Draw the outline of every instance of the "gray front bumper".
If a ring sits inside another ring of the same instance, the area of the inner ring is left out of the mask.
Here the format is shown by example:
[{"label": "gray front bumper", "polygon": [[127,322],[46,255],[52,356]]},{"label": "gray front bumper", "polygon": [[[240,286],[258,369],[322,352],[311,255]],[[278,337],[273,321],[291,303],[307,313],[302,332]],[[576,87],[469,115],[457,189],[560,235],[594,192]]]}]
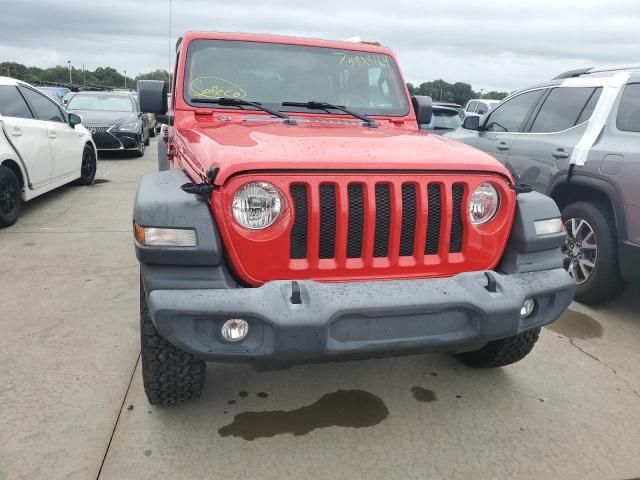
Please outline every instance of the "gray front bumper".
[{"label": "gray front bumper", "polygon": [[[484,272],[467,272],[449,278],[341,283],[319,283],[312,281],[298,281],[301,303],[292,302],[292,281],[273,281],[257,288],[176,290],[152,290],[147,297],[153,321],[160,334],[179,347],[209,361],[235,361],[248,360],[293,363],[343,357],[367,357],[415,351],[461,351],[478,348],[489,341],[510,336],[554,321],[563,313],[573,299],[576,284],[563,269],[505,275],[487,272],[495,281],[493,292],[488,286],[488,279]],[[249,334],[242,342],[233,344],[224,341],[219,334],[222,323],[229,318],[243,318],[251,324]],[[537,308],[533,315],[525,320],[520,318],[520,308],[525,298],[536,298]]]}]

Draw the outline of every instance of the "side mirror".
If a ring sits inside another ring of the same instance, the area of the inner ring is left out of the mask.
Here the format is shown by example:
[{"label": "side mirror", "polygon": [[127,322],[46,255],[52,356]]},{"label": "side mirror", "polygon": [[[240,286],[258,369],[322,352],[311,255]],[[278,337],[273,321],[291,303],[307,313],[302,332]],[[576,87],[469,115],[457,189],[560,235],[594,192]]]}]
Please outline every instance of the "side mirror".
[{"label": "side mirror", "polygon": [[475,115],[473,115],[465,117],[462,127],[466,129],[471,130],[479,131],[480,129],[480,117]]},{"label": "side mirror", "polygon": [[81,124],[82,122],[82,118],[77,114],[73,113],[69,113],[68,116],[68,123],[73,129],[77,125]]},{"label": "side mirror", "polygon": [[152,113],[162,115],[168,111],[166,86],[164,81],[154,80],[140,80],[137,85],[140,110],[146,113]]},{"label": "side mirror", "polygon": [[431,122],[432,114],[432,101],[431,97],[427,96],[413,96],[411,100],[415,113],[418,125],[428,124]]}]

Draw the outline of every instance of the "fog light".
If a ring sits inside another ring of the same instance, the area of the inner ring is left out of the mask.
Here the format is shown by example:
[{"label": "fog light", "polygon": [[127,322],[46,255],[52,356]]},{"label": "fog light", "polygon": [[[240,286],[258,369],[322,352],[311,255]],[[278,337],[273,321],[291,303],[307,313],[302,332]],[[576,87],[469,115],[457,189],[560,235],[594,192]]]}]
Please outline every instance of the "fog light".
[{"label": "fog light", "polygon": [[244,339],[248,333],[249,329],[249,326],[247,321],[240,319],[231,319],[226,321],[225,321],[221,329],[222,336],[226,341],[231,342],[238,342]]},{"label": "fog light", "polygon": [[522,319],[527,318],[532,315],[535,309],[536,304],[535,300],[531,299],[526,299],[523,303],[522,308],[521,306],[520,315]]}]

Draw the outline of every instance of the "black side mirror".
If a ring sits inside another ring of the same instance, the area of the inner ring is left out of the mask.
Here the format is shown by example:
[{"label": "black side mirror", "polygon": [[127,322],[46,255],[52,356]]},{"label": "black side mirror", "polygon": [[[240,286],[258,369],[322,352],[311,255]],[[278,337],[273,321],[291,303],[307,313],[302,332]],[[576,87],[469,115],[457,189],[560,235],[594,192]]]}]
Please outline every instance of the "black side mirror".
[{"label": "black side mirror", "polygon": [[140,108],[141,112],[163,115],[168,111],[166,85],[164,81],[154,80],[140,80],[137,85]]},{"label": "black side mirror", "polygon": [[432,101],[431,97],[427,96],[413,96],[411,100],[415,113],[418,125],[429,124],[431,121],[433,109],[432,108]]},{"label": "black side mirror", "polygon": [[465,118],[462,127],[466,129],[471,130],[479,131],[480,129],[480,117],[475,115],[471,115],[466,117]]},{"label": "black side mirror", "polygon": [[77,125],[81,124],[82,122],[82,118],[77,114],[73,113],[69,113],[68,116],[68,123],[73,129]]}]

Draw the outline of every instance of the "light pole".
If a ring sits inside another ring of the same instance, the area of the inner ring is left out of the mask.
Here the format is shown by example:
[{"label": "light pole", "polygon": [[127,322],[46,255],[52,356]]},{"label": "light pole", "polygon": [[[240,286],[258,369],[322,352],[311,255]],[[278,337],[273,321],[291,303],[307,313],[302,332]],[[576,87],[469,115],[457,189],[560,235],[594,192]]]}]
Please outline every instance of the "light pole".
[{"label": "light pole", "polygon": [[71,62],[72,61],[68,60],[69,78],[69,83],[72,84],[72,77]]},{"label": "light pole", "polygon": [[83,73],[83,85],[86,86],[86,76],[85,67],[83,63],[82,67]]},{"label": "light pole", "polygon": [[126,90],[127,86],[127,73],[125,69],[124,71],[124,87]]}]

